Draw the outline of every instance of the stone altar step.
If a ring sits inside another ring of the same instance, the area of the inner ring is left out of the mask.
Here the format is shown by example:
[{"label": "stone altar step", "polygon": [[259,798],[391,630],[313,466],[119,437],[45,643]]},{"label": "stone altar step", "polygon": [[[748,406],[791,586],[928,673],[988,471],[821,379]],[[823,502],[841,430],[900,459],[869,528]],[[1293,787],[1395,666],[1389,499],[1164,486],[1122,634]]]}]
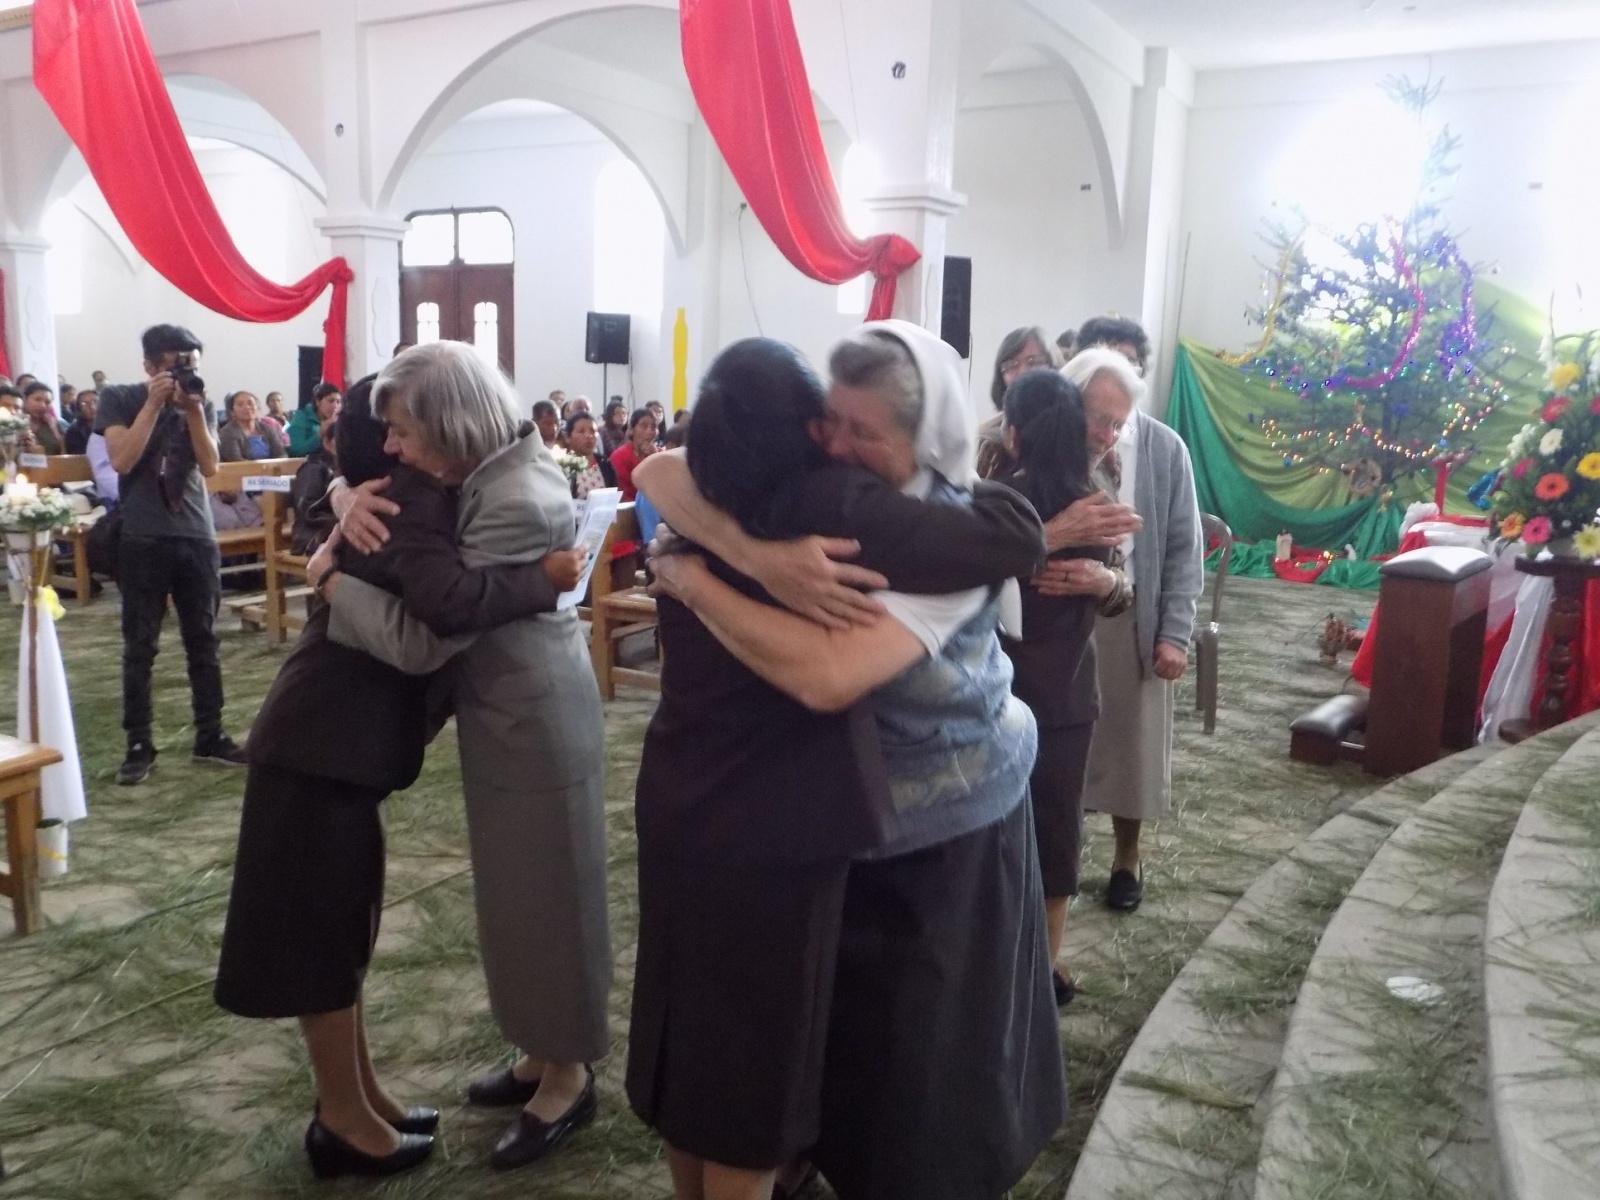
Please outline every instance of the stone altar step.
[{"label": "stone altar step", "polygon": [[1306,1195],[1412,1197],[1495,1197],[1498,1171],[1488,1127],[1482,983],[1484,913],[1501,855],[1526,801],[1546,771],[1600,719],[1599,712],[1494,754],[1441,789],[1385,840],[1326,927],[1300,988],[1267,1104],[1253,1195],[1259,1200],[1295,1200]]},{"label": "stone altar step", "polygon": [[1507,1200],[1571,1200],[1600,1193],[1600,824],[1582,811],[1600,804],[1600,730],[1583,736],[1547,771],[1527,803],[1510,841],[1490,895],[1485,934],[1484,977],[1491,1111],[1503,1193]]},{"label": "stone altar step", "polygon": [[[1101,1105],[1067,1192],[1068,1200],[1159,1196],[1172,1189],[1186,1200],[1219,1200],[1250,1195],[1260,1131],[1260,1106],[1276,1070],[1292,1004],[1305,966],[1328,917],[1385,839],[1429,798],[1499,751],[1493,745],[1461,752],[1389,783],[1332,818],[1256,879],[1187,963],[1152,1012],[1127,1053]],[[1243,970],[1256,979],[1247,989],[1239,984]]]}]

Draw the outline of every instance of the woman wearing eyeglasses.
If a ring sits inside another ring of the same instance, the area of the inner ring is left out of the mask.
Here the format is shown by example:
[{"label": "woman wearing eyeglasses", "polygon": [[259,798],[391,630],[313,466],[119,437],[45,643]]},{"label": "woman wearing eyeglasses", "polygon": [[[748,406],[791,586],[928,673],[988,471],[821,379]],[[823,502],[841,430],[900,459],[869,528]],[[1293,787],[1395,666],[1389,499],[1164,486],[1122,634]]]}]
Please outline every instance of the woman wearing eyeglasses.
[{"label": "woman wearing eyeglasses", "polygon": [[977,473],[984,478],[994,478],[1007,473],[1014,467],[1004,441],[1004,418],[1002,403],[1006,390],[1014,380],[1028,370],[1040,368],[1060,369],[1062,361],[1053,343],[1040,326],[1015,328],[1003,338],[998,351],[990,391],[990,399],[997,412],[978,427]]}]

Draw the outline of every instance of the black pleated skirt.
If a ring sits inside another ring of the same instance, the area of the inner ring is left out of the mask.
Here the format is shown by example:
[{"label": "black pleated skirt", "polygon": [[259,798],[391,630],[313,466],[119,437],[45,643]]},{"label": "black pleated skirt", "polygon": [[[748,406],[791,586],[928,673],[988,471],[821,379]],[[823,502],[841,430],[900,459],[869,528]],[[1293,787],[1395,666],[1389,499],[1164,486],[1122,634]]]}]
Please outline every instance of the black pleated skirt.
[{"label": "black pleated skirt", "polygon": [[634,1111],[675,1149],[721,1164],[755,1170],[777,1168],[809,1149],[818,1136],[824,1056],[848,863],[731,865],[673,858],[641,841],[639,865],[640,922],[627,1071],[627,1093]]},{"label": "black pleated skirt", "polygon": [[384,885],[385,855],[381,808],[386,793],[266,765],[252,764],[248,771],[230,901],[222,943],[215,997],[221,1007],[245,1017],[278,1018],[311,1015],[351,1007],[359,996],[377,933]]},{"label": "black pleated skirt", "polygon": [[1039,726],[1038,735],[1039,751],[1029,780],[1043,894],[1054,899],[1078,894],[1083,822],[1083,795],[1094,728],[1093,723],[1052,727]]},{"label": "black pleated skirt", "polygon": [[1066,1090],[1043,919],[1042,893],[1029,804],[1025,799],[1009,817],[971,834],[906,856],[853,864],[847,886],[824,1073],[822,1133],[812,1156],[841,1200],[996,1200],[1019,1180],[1066,1118]]}]

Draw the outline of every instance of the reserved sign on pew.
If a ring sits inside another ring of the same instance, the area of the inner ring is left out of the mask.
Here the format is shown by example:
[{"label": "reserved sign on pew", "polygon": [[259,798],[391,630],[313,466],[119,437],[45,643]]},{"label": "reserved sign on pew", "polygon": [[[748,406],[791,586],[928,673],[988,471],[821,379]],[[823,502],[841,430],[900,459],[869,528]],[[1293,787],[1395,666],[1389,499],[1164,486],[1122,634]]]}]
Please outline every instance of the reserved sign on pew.
[{"label": "reserved sign on pew", "polygon": [[291,493],[293,478],[289,476],[272,475],[274,476],[247,476],[243,478],[241,486],[244,491],[251,492],[268,492]]}]

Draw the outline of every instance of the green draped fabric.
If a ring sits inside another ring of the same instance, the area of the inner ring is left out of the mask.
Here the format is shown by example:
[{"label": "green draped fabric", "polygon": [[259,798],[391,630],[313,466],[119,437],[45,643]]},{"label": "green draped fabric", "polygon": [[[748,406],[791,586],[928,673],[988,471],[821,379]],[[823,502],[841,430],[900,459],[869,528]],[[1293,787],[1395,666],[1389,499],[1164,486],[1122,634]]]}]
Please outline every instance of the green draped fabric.
[{"label": "green draped fabric", "polygon": [[[1255,423],[1264,415],[1280,415],[1293,407],[1293,396],[1222,362],[1215,351],[1185,340],[1178,350],[1166,420],[1184,440],[1193,458],[1200,507],[1223,518],[1242,542],[1264,542],[1261,547],[1237,547],[1232,572],[1271,578],[1272,539],[1286,529],[1300,546],[1339,551],[1352,544],[1362,559],[1395,550],[1405,507],[1416,500],[1433,498],[1433,480],[1430,473],[1402,483],[1391,498],[1353,498],[1343,475],[1305,465],[1285,465]],[[1477,430],[1478,457],[1452,474],[1447,491],[1446,511],[1462,515],[1478,512],[1465,497],[1468,488],[1501,461],[1506,444],[1539,404],[1542,375],[1536,355],[1544,318],[1532,305],[1479,280],[1479,305],[1495,309],[1495,337],[1514,352],[1498,377],[1508,393],[1507,401]],[[1373,586],[1376,582],[1376,564],[1334,561],[1317,581],[1337,586]]]}]

